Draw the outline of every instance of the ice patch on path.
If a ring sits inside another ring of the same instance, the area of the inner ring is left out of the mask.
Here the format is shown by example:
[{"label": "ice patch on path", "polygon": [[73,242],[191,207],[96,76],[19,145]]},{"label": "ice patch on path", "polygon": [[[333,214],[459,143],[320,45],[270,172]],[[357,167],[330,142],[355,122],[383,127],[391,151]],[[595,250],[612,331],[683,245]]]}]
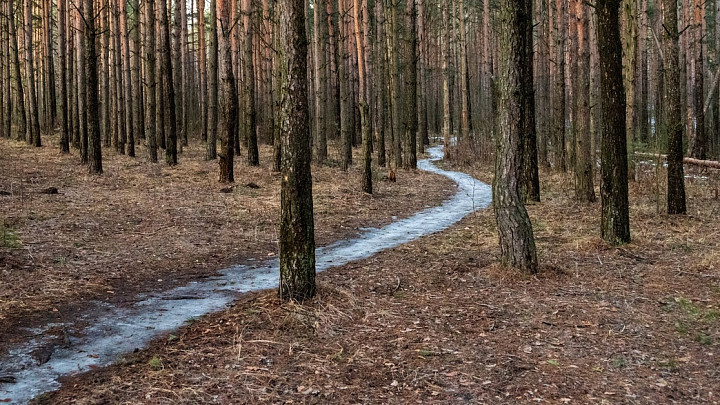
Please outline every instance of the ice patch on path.
[{"label": "ice patch on path", "polygon": [[[78,320],[91,326],[81,330],[75,330],[73,324],[65,325],[66,330],[76,333],[77,337],[69,336],[70,346],[66,348],[56,348],[46,363],[39,366],[32,353],[39,348],[52,347],[52,342],[41,336],[11,350],[8,355],[0,359],[0,375],[13,375],[17,381],[12,384],[0,384],[0,401],[7,399],[14,404],[23,404],[41,393],[60,388],[59,377],[87,371],[96,366],[103,366],[115,362],[123,355],[148,344],[152,339],[181,327],[187,320],[224,309],[242,293],[278,287],[278,259],[253,265],[232,267],[221,271],[219,275],[167,291],[139,296],[140,301],[129,307],[121,308],[98,302],[95,307],[78,316]],[[350,262],[367,258],[381,251],[395,247],[447,228],[476,210],[488,207],[492,197],[491,187],[463,173],[442,170],[432,163],[443,157],[442,145],[428,149],[431,158],[418,161],[418,169],[446,176],[458,184],[458,193],[438,207],[429,208],[379,229],[369,229],[356,238],[342,241],[316,250],[317,272]]]}]

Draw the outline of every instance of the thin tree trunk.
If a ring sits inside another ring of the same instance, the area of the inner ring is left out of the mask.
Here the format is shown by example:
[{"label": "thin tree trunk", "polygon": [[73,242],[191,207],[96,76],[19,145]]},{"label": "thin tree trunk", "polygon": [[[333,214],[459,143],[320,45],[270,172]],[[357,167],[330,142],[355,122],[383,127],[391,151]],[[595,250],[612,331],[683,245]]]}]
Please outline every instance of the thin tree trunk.
[{"label": "thin tree trunk", "polygon": [[417,169],[417,140],[418,120],[417,97],[417,12],[415,2],[417,0],[408,0],[406,4],[406,12],[407,20],[406,25],[409,32],[407,63],[405,86],[406,96],[406,100],[405,107],[406,111],[405,138],[405,145],[403,165],[405,169]]},{"label": "thin tree trunk", "polygon": [[68,114],[68,99],[67,76],[67,65],[66,24],[67,0],[57,0],[58,16],[58,44],[60,75],[60,106],[61,132],[60,147],[62,153],[69,153],[69,143]]},{"label": "thin tree trunk", "polygon": [[555,144],[555,169],[563,172],[567,170],[565,142],[565,112],[566,108],[565,91],[565,40],[566,32],[565,25],[566,17],[565,19],[566,0],[550,0],[554,2],[554,28],[555,50],[554,54],[555,66],[555,70],[553,98],[553,141]]},{"label": "thin tree trunk", "polygon": [[199,98],[200,108],[200,134],[202,142],[207,142],[208,138],[208,70],[207,55],[206,32],[205,9],[206,0],[197,0],[198,30],[198,46],[200,90]]},{"label": "thin tree trunk", "polygon": [[315,2],[314,13],[314,39],[313,44],[316,63],[315,72],[315,112],[316,130],[314,146],[316,163],[323,164],[327,158],[327,125],[325,113],[327,108],[326,75],[326,43],[328,42],[326,6],[322,0]]},{"label": "thin tree trunk", "polygon": [[117,127],[117,137],[115,145],[118,153],[124,154],[127,141],[126,116],[126,97],[124,85],[122,59],[123,61],[122,44],[123,38],[121,34],[120,25],[121,10],[125,0],[119,0],[112,5],[114,33],[113,39],[114,43],[114,68],[115,76],[114,78],[116,110],[115,119]]},{"label": "thin tree trunk", "polygon": [[218,78],[219,72],[218,60],[219,56],[218,35],[217,31],[218,27],[217,20],[217,9],[216,0],[210,0],[210,24],[208,28],[209,42],[208,71],[208,120],[207,133],[206,160],[214,160],[217,156],[217,149],[218,113],[218,96],[219,82]]},{"label": "thin tree trunk", "polygon": [[53,26],[52,1],[48,0],[43,8],[43,35],[45,55],[45,79],[47,90],[45,99],[49,110],[49,116],[46,117],[46,124],[49,130],[53,130],[57,117],[57,107],[56,102],[57,100],[55,88],[55,66],[53,58],[54,54],[53,49],[53,37],[52,30]]},{"label": "thin tree trunk", "polygon": [[127,17],[127,0],[118,0],[118,5],[120,13],[120,26],[121,30],[120,34],[122,39],[122,73],[124,86],[125,100],[125,115],[127,142],[127,154],[131,157],[135,157],[135,137],[133,119],[133,100],[137,103],[139,99],[133,99],[132,94],[132,83],[131,68],[130,47]]},{"label": "thin tree trunk", "polygon": [[244,119],[245,125],[242,126],[246,132],[242,138],[247,140],[247,146],[248,150],[247,161],[250,166],[258,166],[259,162],[258,139],[256,121],[255,90],[255,69],[253,57],[254,26],[254,9],[252,0],[243,0],[242,12],[244,13],[245,41],[243,61],[244,69]]},{"label": "thin tree trunk", "polygon": [[371,135],[369,121],[369,107],[367,98],[366,83],[366,76],[364,66],[364,54],[365,50],[363,46],[361,24],[360,26],[361,16],[360,12],[361,4],[359,0],[354,0],[354,5],[353,9],[355,25],[355,35],[357,51],[359,82],[360,89],[359,89],[362,139],[363,147],[363,169],[361,185],[362,191],[369,194],[373,194],[372,175],[372,166],[371,168],[372,156]]},{"label": "thin tree trunk", "polygon": [[238,132],[238,99],[233,66],[231,39],[232,17],[230,0],[219,0],[218,5],[219,29],[222,34],[222,42],[221,42],[223,62],[222,77],[222,85],[223,97],[225,101],[223,111],[221,146],[220,163],[220,183],[234,182],[234,166],[235,138]]},{"label": "thin tree trunk", "polygon": [[[146,138],[145,133],[145,120],[143,108],[143,104],[141,64],[141,58],[142,52],[140,40],[141,36],[141,28],[139,0],[131,0],[130,2],[133,12],[134,21],[132,34],[133,40],[133,48],[131,72],[132,74],[132,85],[133,115],[133,120],[134,132],[136,138],[141,139]],[[128,150],[128,156],[135,156],[134,150]],[[134,148],[134,144],[131,146]]]},{"label": "thin tree trunk", "polygon": [[385,45],[386,41],[385,32],[385,12],[383,0],[376,0],[375,5],[376,19],[382,19],[382,22],[377,24],[377,40],[376,44],[377,50],[376,54],[377,62],[376,73],[377,71],[377,84],[376,88],[378,101],[377,110],[377,123],[376,128],[378,133],[377,142],[377,160],[380,167],[386,167],[386,152],[385,139],[387,119],[386,75],[387,67],[386,60],[387,54]]},{"label": "thin tree trunk", "polygon": [[[160,71],[166,85],[167,90],[166,111],[168,115],[168,130],[166,140],[165,161],[167,165],[172,166],[177,165],[178,160],[177,155],[178,144],[177,131],[177,121],[176,110],[177,106],[175,96],[175,89],[176,81],[174,80],[171,50],[170,31],[170,24],[168,14],[168,8],[165,0],[160,0],[160,5],[162,38],[164,45]],[[179,54],[179,42],[176,42],[175,53]],[[180,36],[179,31],[176,26],[176,37]]]},{"label": "thin tree trunk", "polygon": [[705,128],[704,97],[704,77],[703,40],[703,14],[704,1],[698,0],[694,0],[694,25],[693,29],[694,33],[695,62],[694,97],[695,125],[695,136],[691,156],[696,159],[703,160],[707,159],[707,140]]},{"label": "thin tree trunk", "polygon": [[664,127],[667,132],[668,148],[668,160],[667,197],[669,214],[686,214],[686,199],[684,183],[683,152],[683,122],[681,110],[680,76],[679,57],[679,39],[677,13],[677,2],[673,0],[663,0],[664,26],[664,42],[663,47],[665,74],[665,93],[664,97],[665,121]]},{"label": "thin tree trunk", "polygon": [[593,178],[593,157],[591,147],[590,120],[590,74],[589,15],[588,6],[581,0],[574,0],[577,35],[577,76],[573,81],[575,86],[574,93],[575,103],[575,152],[575,196],[578,201],[585,202],[595,202],[595,196]]},{"label": "thin tree trunk", "polygon": [[144,63],[146,73],[144,79],[146,90],[147,105],[145,122],[146,130],[145,130],[149,159],[153,163],[158,163],[157,140],[157,127],[156,123],[157,109],[157,92],[156,57],[156,41],[155,37],[156,25],[155,7],[154,0],[145,0],[144,4],[145,12],[145,44],[143,49],[145,54]]},{"label": "thin tree trunk", "polygon": [[85,40],[85,66],[87,98],[87,109],[88,144],[89,172],[92,174],[103,174],[102,155],[102,149],[100,129],[99,104],[98,93],[98,75],[96,45],[96,35],[94,4],[94,0],[84,0]]},{"label": "thin tree trunk", "polygon": [[30,121],[29,130],[26,136],[27,142],[37,147],[41,147],[41,140],[39,120],[39,110],[38,105],[34,65],[33,48],[32,3],[29,1],[24,1],[24,13],[25,31],[24,35],[25,41],[25,62],[26,78],[28,86],[27,92],[29,104],[29,117]]},{"label": "thin tree trunk", "polygon": [[18,44],[18,38],[15,19],[15,11],[14,0],[8,0],[8,7],[11,13],[11,18],[9,18],[9,34],[11,42],[10,46],[13,50],[13,64],[14,76],[16,80],[17,104],[16,112],[20,118],[17,136],[17,140],[26,140],[28,128],[25,101],[25,93],[20,68],[20,60],[19,56],[20,52]]}]

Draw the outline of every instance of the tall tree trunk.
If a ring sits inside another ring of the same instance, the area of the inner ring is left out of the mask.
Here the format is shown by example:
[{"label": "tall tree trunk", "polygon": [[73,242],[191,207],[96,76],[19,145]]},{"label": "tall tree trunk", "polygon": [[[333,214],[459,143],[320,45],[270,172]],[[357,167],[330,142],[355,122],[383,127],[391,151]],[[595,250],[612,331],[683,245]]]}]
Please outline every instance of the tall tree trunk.
[{"label": "tall tree trunk", "polygon": [[626,119],[625,95],[622,72],[622,47],[619,16],[620,0],[608,0],[596,4],[598,17],[597,28],[599,59],[602,114],[602,146],[601,173],[602,177],[601,194],[602,209],[601,228],[602,239],[612,244],[622,244],[630,242],[628,195]]},{"label": "tall tree trunk", "polygon": [[158,159],[157,146],[157,127],[156,123],[157,111],[157,94],[156,55],[156,41],[155,37],[156,27],[156,20],[154,0],[145,0],[144,4],[145,14],[145,37],[144,54],[145,52],[144,64],[146,73],[144,79],[146,90],[147,105],[145,122],[146,130],[145,130],[149,159],[153,163],[157,163]]},{"label": "tall tree trunk", "polygon": [[122,39],[120,27],[120,20],[121,10],[124,0],[119,0],[112,5],[114,33],[113,37],[114,59],[114,78],[116,110],[115,119],[117,127],[117,137],[115,145],[118,153],[124,154],[127,141],[126,116],[126,98],[124,84],[122,62],[123,58],[122,49]]},{"label": "tall tree trunk", "polygon": [[137,103],[139,99],[133,99],[132,94],[132,85],[131,66],[130,47],[127,16],[127,0],[118,0],[118,5],[120,13],[120,24],[121,30],[120,34],[122,39],[122,73],[124,86],[125,100],[125,115],[127,142],[127,154],[131,157],[135,157],[135,136],[133,118],[133,100]]},{"label": "tall tree trunk", "polygon": [[301,0],[279,0],[280,19],[281,57],[283,85],[282,107],[283,161],[282,170],[281,199],[280,248],[280,273],[279,294],[282,299],[302,301],[313,297],[316,291],[315,276],[315,249],[311,165],[312,156],[307,87],[307,62],[308,46],[304,23],[305,17],[305,2]]},{"label": "tall tree trunk", "polygon": [[87,98],[87,109],[88,145],[89,172],[92,174],[102,174],[103,170],[102,159],[102,150],[100,128],[98,89],[98,75],[96,45],[96,34],[94,4],[94,0],[84,0],[85,42],[85,66]]},{"label": "tall tree trunk", "polygon": [[[171,31],[169,27],[170,20],[167,27],[163,26],[163,29],[167,31],[167,44],[172,43],[172,48],[166,44],[166,52],[171,55],[170,71],[173,73],[168,76],[168,88],[173,90],[174,96],[174,101],[173,106],[168,106],[167,111],[174,110],[173,113],[181,118],[178,122],[173,123],[170,119],[170,125],[175,126],[175,129],[180,135],[181,140],[186,129],[182,124],[184,112],[183,111],[183,94],[182,89],[183,83],[182,70],[182,66],[184,62],[182,51],[186,37],[183,36],[184,32],[182,25],[182,20],[181,16],[183,7],[184,0],[175,0],[172,25],[173,42],[169,40],[169,32]],[[175,136],[175,154],[177,154],[177,133],[173,134],[169,132],[168,137]],[[167,11],[162,18],[167,18]],[[168,12],[166,3],[164,7]],[[161,0],[164,4],[166,0]]]},{"label": "tall tree trunk", "polygon": [[359,103],[361,118],[361,128],[363,148],[363,169],[361,187],[363,192],[373,194],[372,175],[372,169],[371,165],[372,159],[372,150],[370,126],[369,107],[366,88],[366,74],[364,66],[364,43],[362,39],[363,32],[361,28],[361,4],[359,0],[354,0],[353,5],[353,10],[355,26],[355,35],[357,52],[359,80],[359,95],[360,99]]},{"label": "tall tree trunk", "polygon": [[200,134],[202,142],[207,142],[208,138],[208,74],[207,53],[206,32],[205,9],[206,0],[197,0],[198,29],[197,33],[198,37],[199,79],[200,90],[199,99],[200,107]]},{"label": "tall tree trunk", "polygon": [[222,34],[222,42],[221,42],[223,62],[222,77],[222,87],[223,97],[225,101],[223,105],[223,112],[221,145],[220,164],[220,183],[234,182],[234,166],[235,138],[238,132],[238,99],[233,66],[232,55],[231,37],[233,25],[230,0],[219,0],[218,5],[219,29]]},{"label": "tall tree trunk", "polygon": [[27,136],[26,134],[28,129],[25,101],[25,93],[20,70],[20,64],[18,38],[15,19],[15,11],[14,0],[8,0],[8,8],[10,12],[9,25],[9,34],[11,42],[10,45],[13,51],[13,64],[14,76],[16,80],[17,104],[16,112],[20,118],[17,139],[20,140],[25,140]]},{"label": "tall tree trunk", "polygon": [[623,77],[626,94],[626,133],[627,137],[629,172],[630,180],[635,180],[635,165],[634,158],[635,142],[637,138],[636,114],[637,72],[638,20],[637,0],[623,0],[622,5],[623,11],[622,18],[624,23],[621,28],[624,28],[623,37],[624,64],[623,62],[624,73]]},{"label": "tall tree trunk", "polygon": [[525,199],[529,201],[540,202],[540,189],[538,167],[537,134],[535,104],[534,79],[534,52],[533,29],[533,0],[523,0],[523,19],[527,19],[528,23],[524,25],[525,30],[522,43],[523,48],[526,53],[525,62],[521,76],[524,117],[522,130],[523,138],[523,172],[522,179]]},{"label": "tall tree trunk", "polygon": [[315,71],[316,73],[314,85],[315,87],[315,112],[316,130],[314,146],[315,148],[315,159],[320,164],[324,163],[327,158],[327,125],[325,113],[327,108],[326,75],[326,45],[328,41],[328,31],[326,10],[326,6],[322,0],[315,2],[313,23],[314,25],[314,39],[313,44],[316,63]]},{"label": "tall tree trunk", "polygon": [[[162,39],[164,43],[163,49],[164,51],[160,71],[165,83],[167,89],[166,112],[168,115],[168,130],[166,138],[166,142],[165,161],[167,165],[172,166],[177,165],[177,123],[176,110],[177,106],[175,96],[175,86],[176,82],[174,79],[171,50],[170,31],[170,27],[167,4],[165,0],[160,0],[161,28],[163,32]],[[175,49],[179,55],[179,42],[177,42]],[[176,26],[176,37],[181,36]]]},{"label": "tall tree trunk", "polygon": [[[180,45],[180,65],[176,67],[180,74],[180,85],[175,87],[175,92],[179,99],[179,108],[177,109],[181,128],[179,132],[182,137],[182,146],[188,146],[188,134],[189,130],[188,125],[190,113],[189,110],[189,103],[191,94],[187,91],[190,89],[189,82],[189,71],[188,61],[189,45],[187,15],[187,6],[186,1],[177,1],[180,5],[180,13],[179,17],[180,23],[179,41]],[[176,14],[175,19],[179,18]]]},{"label": "tall tree trunk", "polygon": [[548,0],[538,0],[538,5],[539,23],[538,27],[537,78],[536,84],[538,90],[536,94],[537,129],[538,158],[539,164],[549,168],[550,163],[548,157],[548,141],[551,133],[550,96],[551,87],[550,82],[550,25],[548,11]]},{"label": "tall tree trunk", "polygon": [[218,113],[218,101],[219,79],[218,81],[219,69],[218,63],[219,55],[219,49],[217,27],[217,9],[216,0],[210,0],[210,23],[208,29],[209,54],[208,59],[208,120],[207,133],[206,160],[214,160],[217,156],[217,149]]},{"label": "tall tree trunk", "polygon": [[30,121],[29,130],[26,136],[27,142],[37,147],[41,147],[41,140],[39,120],[39,110],[38,105],[34,65],[33,48],[32,2],[28,1],[24,1],[24,13],[25,31],[24,35],[25,41],[25,62],[26,78],[28,87],[27,92],[29,104],[29,117]]},{"label": "tall tree trunk", "polygon": [[43,16],[43,36],[45,56],[45,75],[44,79],[46,84],[47,90],[45,99],[47,104],[49,114],[46,118],[46,125],[50,130],[54,129],[54,125],[57,117],[57,112],[55,84],[56,80],[55,75],[55,70],[53,46],[53,36],[52,32],[53,24],[52,2],[48,0],[42,8]]},{"label": "tall tree trunk", "polygon": [[550,0],[554,2],[554,40],[555,50],[554,54],[555,68],[553,99],[553,140],[555,148],[555,169],[563,172],[567,170],[565,142],[565,130],[566,126],[565,119],[566,102],[565,97],[565,39],[566,33],[565,24],[566,20],[565,16],[566,4],[566,0]]},{"label": "tall tree trunk", "polygon": [[110,9],[108,6],[108,0],[99,0],[100,9],[98,11],[101,17],[97,35],[101,36],[100,50],[101,54],[100,75],[100,84],[102,95],[98,107],[102,109],[101,118],[101,136],[105,147],[111,146],[111,138],[117,139],[117,133],[114,126],[115,120],[111,118],[112,110],[112,101],[110,75],[110,33],[111,35],[109,20]]},{"label": "tall tree trunk", "polygon": [[253,57],[254,25],[254,9],[252,0],[243,0],[243,5],[242,10],[244,14],[245,40],[243,61],[244,87],[244,123],[243,127],[245,131],[243,138],[247,140],[247,146],[248,152],[247,159],[249,166],[258,166],[259,162],[258,139],[256,121],[255,90],[255,69]]},{"label": "tall tree trunk", "polygon": [[350,96],[350,92],[349,58],[347,35],[344,25],[344,21],[340,17],[346,13],[343,0],[331,0],[333,7],[331,18],[333,31],[336,39],[336,46],[338,50],[337,68],[338,72],[338,83],[340,91],[340,113],[341,155],[342,169],[347,170],[352,163],[352,139],[351,114],[352,112]]},{"label": "tall tree trunk", "polygon": [[69,137],[70,137],[68,125],[68,108],[67,67],[67,49],[66,26],[67,0],[57,0],[58,16],[58,44],[60,75],[60,106],[61,132],[60,147],[62,153],[69,153]]},{"label": "tall tree trunk", "polygon": [[575,153],[576,157],[574,170],[575,178],[575,196],[578,201],[585,202],[595,202],[595,196],[593,178],[593,156],[591,148],[590,117],[590,73],[589,14],[588,7],[583,0],[574,0],[574,10],[576,19],[577,39],[577,76],[573,80],[574,84],[575,112]]},{"label": "tall tree trunk", "polygon": [[[142,79],[141,68],[141,62],[142,52],[140,39],[141,37],[141,20],[139,4],[139,0],[131,0],[130,2],[133,12],[134,21],[132,34],[133,40],[133,45],[132,64],[131,68],[132,78],[133,119],[134,133],[138,139],[146,138],[145,133],[145,121],[143,105]],[[128,156],[135,156],[135,153],[128,150]]]},{"label": "tall tree trunk", "polygon": [[[406,13],[407,18],[406,25],[409,38],[407,46],[408,50],[405,86],[406,96],[406,100],[405,107],[406,111],[405,138],[405,145],[403,165],[405,169],[417,169],[417,133],[418,125],[417,92],[417,10],[415,4],[416,0],[407,0]],[[469,133],[469,116],[465,110],[468,127],[468,135]],[[465,99],[465,108],[467,108],[467,96]],[[461,81],[465,83],[465,75]]]},{"label": "tall tree trunk", "polygon": [[694,0],[694,24],[693,28],[694,34],[694,39],[693,43],[695,50],[694,109],[695,113],[695,136],[691,156],[697,159],[704,160],[707,158],[707,140],[705,128],[704,97],[704,76],[703,39],[704,1],[698,0]]},{"label": "tall tree trunk", "polygon": [[442,76],[443,96],[443,128],[442,130],[445,148],[445,159],[451,160],[451,108],[450,83],[450,69],[448,61],[450,51],[449,42],[449,32],[450,26],[447,5],[442,6],[442,22],[443,28],[440,33],[441,49],[441,58],[443,77]]},{"label": "tall tree trunk", "polygon": [[533,91],[522,88],[533,81],[522,77],[528,73],[526,67],[530,53],[524,48],[527,29],[532,25],[531,15],[527,11],[531,10],[530,0],[502,0],[500,8],[500,16],[503,29],[499,30],[500,40],[500,61],[498,127],[500,132],[497,141],[497,147],[493,202],[499,234],[501,264],[529,273],[536,273],[538,264],[532,226],[522,198],[523,158],[523,132],[526,127],[524,121],[527,117],[525,95]]},{"label": "tall tree trunk", "polygon": [[458,44],[459,48],[458,58],[459,56],[460,75],[459,79],[461,113],[460,122],[461,134],[460,139],[464,142],[469,140],[470,132],[470,113],[469,98],[467,82],[468,71],[467,62],[467,46],[465,20],[465,9],[464,0],[455,0],[457,4],[457,17],[459,24],[459,40]]},{"label": "tall tree trunk", "polygon": [[385,30],[385,12],[383,0],[376,0],[375,5],[375,15],[378,20],[382,19],[382,22],[377,24],[377,28],[376,37],[377,35],[376,45],[377,51],[375,55],[377,60],[376,68],[377,76],[377,84],[376,88],[377,96],[377,123],[376,127],[377,133],[377,162],[380,167],[386,167],[386,145],[385,145],[387,118],[386,75],[387,66],[386,61],[387,54]]},{"label": "tall tree trunk", "polygon": [[428,72],[427,68],[429,41],[427,27],[427,17],[426,0],[419,0],[417,5],[418,9],[418,22],[417,26],[419,45],[419,68],[418,72],[419,76],[418,85],[419,89],[418,122],[419,152],[423,154],[425,145],[429,145],[428,114]]},{"label": "tall tree trunk", "polygon": [[686,214],[686,199],[684,183],[683,152],[683,122],[681,110],[680,76],[679,57],[679,39],[677,13],[677,2],[673,0],[663,0],[664,26],[663,47],[665,74],[665,92],[664,96],[665,122],[664,128],[667,132],[668,148],[668,160],[667,197],[669,214]]}]

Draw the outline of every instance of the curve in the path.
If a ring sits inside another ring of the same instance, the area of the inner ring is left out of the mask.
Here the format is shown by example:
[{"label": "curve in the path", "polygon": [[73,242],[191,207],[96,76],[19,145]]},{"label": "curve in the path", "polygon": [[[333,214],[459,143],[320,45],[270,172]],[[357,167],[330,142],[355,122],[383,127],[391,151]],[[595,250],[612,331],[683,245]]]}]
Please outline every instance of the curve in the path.
[{"label": "curve in the path", "polygon": [[[83,324],[92,325],[81,330],[74,330],[72,324],[64,325],[65,329],[79,336],[69,336],[70,346],[65,348],[55,348],[48,362],[39,365],[34,354],[41,348],[53,346],[43,336],[43,332],[52,325],[35,331],[36,338],[10,351],[9,355],[0,360],[0,376],[11,375],[16,379],[12,384],[0,384],[0,401],[9,399],[11,403],[26,403],[40,393],[56,389],[60,386],[58,378],[112,363],[125,354],[145,345],[152,339],[181,327],[187,320],[224,309],[241,293],[277,287],[279,277],[277,259],[254,266],[237,266],[220,271],[220,275],[167,291],[140,296],[136,304],[122,309],[102,302],[77,318]],[[447,228],[474,211],[490,205],[492,192],[489,186],[463,173],[442,170],[432,163],[443,157],[442,145],[428,150],[431,158],[417,162],[420,169],[445,176],[458,183],[458,193],[440,206],[427,209],[379,229],[368,230],[356,238],[317,249],[317,272],[361,259]]]}]

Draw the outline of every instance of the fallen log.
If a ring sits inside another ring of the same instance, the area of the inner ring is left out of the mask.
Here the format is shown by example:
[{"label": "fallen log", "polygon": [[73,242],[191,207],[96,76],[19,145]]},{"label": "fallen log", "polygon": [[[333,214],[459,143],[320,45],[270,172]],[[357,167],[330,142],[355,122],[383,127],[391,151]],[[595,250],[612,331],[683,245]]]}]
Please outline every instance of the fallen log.
[{"label": "fallen log", "polygon": [[[702,160],[686,157],[683,160],[684,164],[688,164],[693,165],[710,168],[716,169],[720,169],[720,161]],[[667,160],[667,155],[661,154],[645,153],[639,152],[634,153],[639,156],[645,156],[655,158],[655,159],[660,158],[664,160]]]}]

